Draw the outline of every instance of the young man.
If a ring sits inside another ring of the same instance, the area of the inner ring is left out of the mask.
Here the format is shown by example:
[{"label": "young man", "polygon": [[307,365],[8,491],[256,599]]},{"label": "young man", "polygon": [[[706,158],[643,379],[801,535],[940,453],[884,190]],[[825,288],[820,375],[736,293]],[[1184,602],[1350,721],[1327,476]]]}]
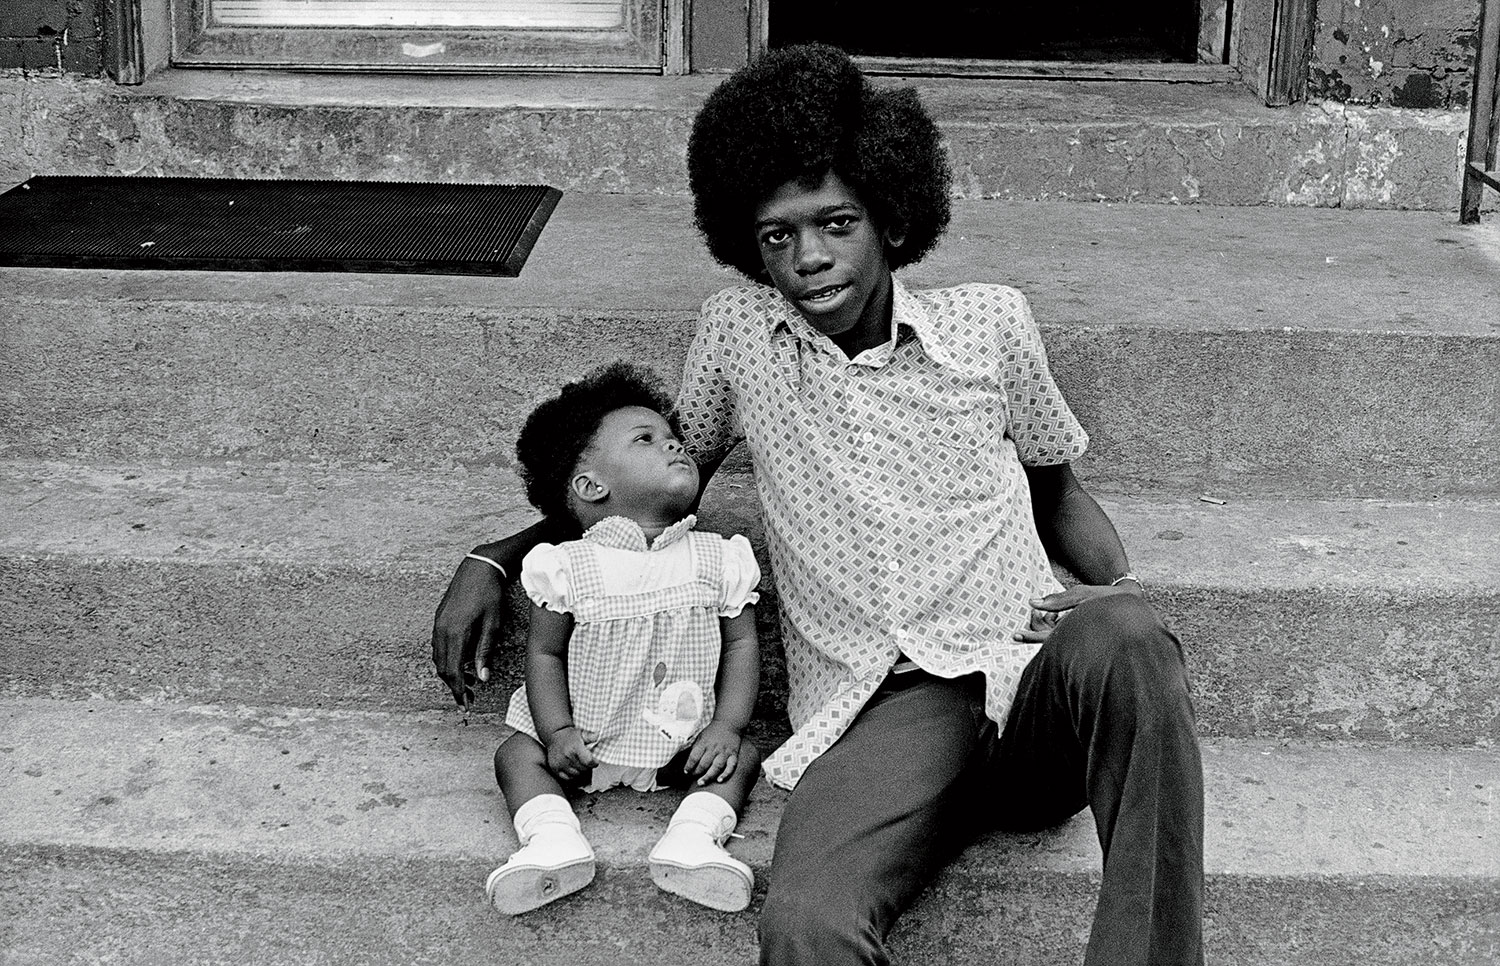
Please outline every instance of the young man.
[{"label": "young man", "polygon": [[[1200,964],[1203,780],[1180,645],[1145,602],[1114,528],[1070,471],[1088,441],[1053,382],[1025,297],[1001,285],[968,285],[928,292],[909,292],[891,273],[924,257],[947,227],[949,174],[937,130],[910,90],[875,91],[843,53],[818,46],[773,51],[734,75],[707,98],[689,142],[689,170],[698,224],[714,256],[763,285],[727,289],[705,302],[677,401],[684,441],[707,479],[739,440],[750,446],[779,596],[793,735],[763,766],[771,781],[793,790],[780,826],[760,931],[763,964],[887,963],[884,937],[934,873],[982,830],[1046,828],[1090,805],[1105,854],[1104,880],[1086,960],[1092,966]],[[457,696],[465,655],[485,665],[500,597],[496,572],[470,561],[457,573],[435,621],[434,661]],[[512,572],[529,534],[475,549]],[[1049,554],[1082,581],[1065,592],[1050,572]]]}]

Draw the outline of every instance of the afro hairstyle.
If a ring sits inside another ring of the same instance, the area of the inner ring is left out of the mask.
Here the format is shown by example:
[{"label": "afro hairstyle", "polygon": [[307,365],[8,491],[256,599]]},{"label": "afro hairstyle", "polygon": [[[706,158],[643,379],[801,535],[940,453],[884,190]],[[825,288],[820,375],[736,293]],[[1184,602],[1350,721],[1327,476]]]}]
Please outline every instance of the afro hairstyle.
[{"label": "afro hairstyle", "polygon": [[562,387],[558,395],[542,402],[528,416],[515,444],[520,473],[530,502],[550,520],[576,522],[568,501],[571,478],[606,416],[621,408],[639,406],[663,414],[676,432],[674,405],[649,371],[618,360],[590,371],[581,378]]},{"label": "afro hairstyle", "polygon": [[754,211],[771,193],[791,180],[814,186],[831,170],[856,193],[880,229],[904,236],[900,247],[887,246],[886,259],[892,269],[916,263],[934,247],[949,223],[951,172],[936,124],[910,88],[875,89],[847,54],[831,45],[809,44],[769,50],[730,76],[708,96],[693,123],[688,145],[687,163],[697,225],[714,259],[761,283],[770,283],[753,232]]}]

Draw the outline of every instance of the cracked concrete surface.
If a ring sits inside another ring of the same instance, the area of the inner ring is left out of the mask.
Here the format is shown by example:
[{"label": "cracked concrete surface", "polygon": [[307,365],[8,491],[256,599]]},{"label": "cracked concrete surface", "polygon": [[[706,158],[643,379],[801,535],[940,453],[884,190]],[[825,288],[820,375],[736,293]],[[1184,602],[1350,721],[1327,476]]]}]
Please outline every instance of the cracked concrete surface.
[{"label": "cracked concrete surface", "polygon": [[1474,0],[1325,0],[1318,4],[1318,20],[1309,78],[1310,95],[1352,103],[1410,108],[1462,109],[1468,106],[1472,84],[1471,70],[1477,47],[1476,35],[1479,4]]},{"label": "cracked concrete surface", "polygon": [[[541,78],[481,92],[460,86],[368,79],[356,98],[340,78],[174,78],[127,90],[93,80],[0,75],[0,128],[20,133],[0,144],[0,185],[12,185],[37,173],[542,182],[586,194],[686,195],[683,155],[692,114],[715,80],[692,77],[656,87]],[[941,122],[953,160],[956,197],[1453,210],[1457,203],[1466,116],[1456,112],[1346,106],[1332,101],[1271,110],[1235,84],[1180,85],[1085,82],[1035,83],[928,79],[912,81]]]}]

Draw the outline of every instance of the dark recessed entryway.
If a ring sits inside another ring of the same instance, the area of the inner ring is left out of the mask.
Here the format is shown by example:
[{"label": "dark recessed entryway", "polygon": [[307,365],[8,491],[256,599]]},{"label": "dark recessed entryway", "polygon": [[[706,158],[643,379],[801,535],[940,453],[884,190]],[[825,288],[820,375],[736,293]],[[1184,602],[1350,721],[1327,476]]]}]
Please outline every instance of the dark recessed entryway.
[{"label": "dark recessed entryway", "polygon": [[1132,5],[1112,0],[996,0],[987,4],[957,0],[928,0],[920,4],[876,7],[863,0],[783,0],[771,3],[769,13],[769,44],[775,47],[810,41],[826,41],[863,56],[997,60],[1038,60],[1076,62],[1192,63],[1198,61],[1199,0],[1150,0]]}]

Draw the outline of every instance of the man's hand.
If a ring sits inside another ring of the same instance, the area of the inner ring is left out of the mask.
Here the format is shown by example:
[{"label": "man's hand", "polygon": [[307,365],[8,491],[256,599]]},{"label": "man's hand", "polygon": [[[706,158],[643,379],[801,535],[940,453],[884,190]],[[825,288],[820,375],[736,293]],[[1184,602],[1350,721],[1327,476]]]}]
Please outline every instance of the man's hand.
[{"label": "man's hand", "polygon": [[1031,643],[1041,643],[1046,641],[1058,623],[1065,614],[1060,611],[1048,611],[1033,609],[1027,626],[1013,634],[1013,639],[1018,642]]},{"label": "man's hand", "polygon": [[1124,581],[1117,585],[1078,585],[1041,598],[1034,598],[1029,602],[1033,609],[1028,625],[1014,634],[1013,639],[1020,642],[1040,643],[1045,641],[1068,611],[1089,600],[1126,593],[1142,595],[1143,591],[1139,584],[1132,581]]},{"label": "man's hand", "polygon": [[555,731],[548,739],[545,746],[547,766],[554,775],[569,781],[577,781],[588,776],[597,763],[589,745],[595,737],[573,725],[569,725]]},{"label": "man's hand", "polygon": [[695,740],[683,766],[684,773],[690,777],[698,779],[697,785],[705,785],[712,781],[724,782],[736,772],[742,739],[739,732],[720,722],[711,722]]},{"label": "man's hand", "polygon": [[456,702],[466,708],[477,682],[489,680],[491,658],[499,642],[502,628],[506,586],[498,570],[482,562],[465,558],[458,567],[436,611],[432,635],[433,662],[438,675],[450,689]]}]

